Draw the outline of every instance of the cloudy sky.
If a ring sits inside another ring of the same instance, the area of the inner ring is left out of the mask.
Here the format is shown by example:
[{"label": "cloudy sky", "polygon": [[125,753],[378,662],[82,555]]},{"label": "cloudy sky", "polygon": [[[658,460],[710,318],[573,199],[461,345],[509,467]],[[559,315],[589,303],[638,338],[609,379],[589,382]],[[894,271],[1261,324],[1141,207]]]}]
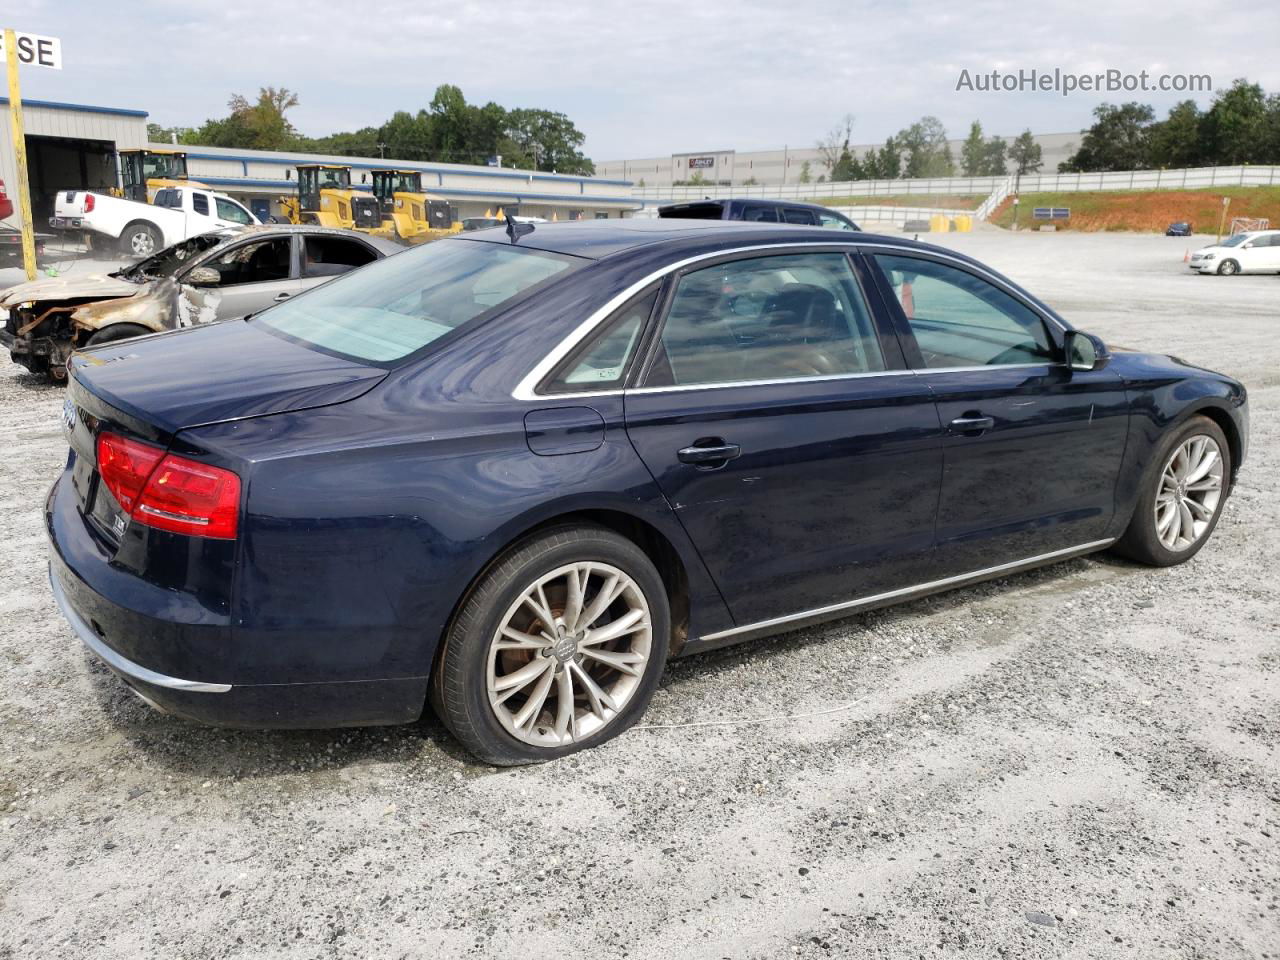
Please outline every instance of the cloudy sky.
[{"label": "cloudy sky", "polygon": [[586,153],[597,160],[661,156],[688,150],[810,146],[846,112],[855,115],[854,142],[877,142],[925,113],[941,117],[952,136],[961,136],[976,117],[990,133],[1078,131],[1098,102],[1137,99],[1164,108],[1186,95],[1167,93],[957,93],[959,74],[1021,69],[1209,74],[1218,88],[1242,75],[1280,92],[1280,4],[1260,2],[1215,12],[1188,0],[1108,4],[1104,16],[1075,2],[959,3],[950,0],[759,0],[467,2],[349,0],[345,3],[251,0],[181,3],[131,0],[4,0],[12,27],[63,39],[64,71],[24,69],[25,97],[145,109],[162,125],[193,125],[222,114],[231,92],[253,93],[262,85],[287,86],[301,97],[291,117],[297,129],[312,136],[379,123],[396,110],[424,107],[440,83],[458,84],[469,101],[562,110],[587,134]]}]

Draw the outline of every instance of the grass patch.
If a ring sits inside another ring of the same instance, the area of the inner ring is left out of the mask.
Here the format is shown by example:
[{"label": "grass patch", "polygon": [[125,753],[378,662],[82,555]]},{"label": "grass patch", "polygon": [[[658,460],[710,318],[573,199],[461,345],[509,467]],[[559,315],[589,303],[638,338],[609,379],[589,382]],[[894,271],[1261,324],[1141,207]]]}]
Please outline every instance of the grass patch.
[{"label": "grass patch", "polygon": [[874,195],[812,198],[813,202],[828,206],[889,206],[928,207],[967,210],[976,210],[989,194],[975,195],[947,195],[903,194],[901,195]]},{"label": "grass patch", "polygon": [[[1189,221],[1196,233],[1217,233],[1224,195],[1232,199],[1226,217],[1226,229],[1234,216],[1269,218],[1272,228],[1280,226],[1280,186],[1228,187],[1189,190],[1111,191],[1022,193],[1018,218],[1020,227],[1029,227],[1039,222],[1032,220],[1031,211],[1036,207],[1065,207],[1071,210],[1068,229],[1085,232],[1115,231],[1162,232],[1174,221]],[[1007,228],[1013,223],[1013,207],[1011,198],[1003,202],[990,219],[996,225]]]}]

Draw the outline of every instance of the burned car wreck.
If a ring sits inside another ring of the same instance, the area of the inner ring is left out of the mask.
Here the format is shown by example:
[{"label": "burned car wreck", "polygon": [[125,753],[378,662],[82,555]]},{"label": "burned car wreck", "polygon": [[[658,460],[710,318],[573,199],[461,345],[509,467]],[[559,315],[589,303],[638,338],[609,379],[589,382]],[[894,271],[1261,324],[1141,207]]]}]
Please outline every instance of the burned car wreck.
[{"label": "burned car wreck", "polygon": [[188,239],[111,274],[46,278],[14,286],[0,294],[0,309],[8,314],[0,338],[14,362],[60,383],[66,379],[66,359],[77,349],[147,334],[250,315],[353,269],[404,249],[395,243],[351,232],[310,226],[271,225],[220,230]]}]

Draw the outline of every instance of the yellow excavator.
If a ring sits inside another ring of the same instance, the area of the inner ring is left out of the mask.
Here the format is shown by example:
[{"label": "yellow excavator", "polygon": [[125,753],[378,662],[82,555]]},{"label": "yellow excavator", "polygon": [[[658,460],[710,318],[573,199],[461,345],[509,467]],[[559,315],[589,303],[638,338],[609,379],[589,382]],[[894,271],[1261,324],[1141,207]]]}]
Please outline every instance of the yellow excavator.
[{"label": "yellow excavator", "polygon": [[448,201],[428,194],[422,188],[420,170],[377,169],[372,171],[372,190],[380,205],[384,222],[392,225],[396,235],[403,243],[419,244],[461,232],[464,227],[456,214],[456,209]]},{"label": "yellow excavator", "polygon": [[378,198],[369,193],[354,189],[351,184],[351,171],[349,166],[322,164],[304,164],[297,167],[297,195],[279,198],[283,216],[290,222],[297,224],[305,223],[355,230],[373,235],[391,238],[395,236],[394,225],[384,223]]},{"label": "yellow excavator", "polygon": [[153,201],[157,190],[168,187],[188,186],[208,189],[207,185],[189,179],[187,165],[187,154],[181,151],[136,149],[118,151],[123,188],[114,188],[110,193],[131,200],[146,203]]}]

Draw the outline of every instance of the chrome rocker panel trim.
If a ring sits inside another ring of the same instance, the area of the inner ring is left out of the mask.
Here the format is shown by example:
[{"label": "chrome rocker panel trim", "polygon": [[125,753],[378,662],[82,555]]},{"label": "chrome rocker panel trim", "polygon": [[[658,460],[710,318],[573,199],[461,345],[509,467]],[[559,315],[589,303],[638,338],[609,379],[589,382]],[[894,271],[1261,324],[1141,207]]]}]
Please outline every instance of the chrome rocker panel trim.
[{"label": "chrome rocker panel trim", "polygon": [[232,689],[232,684],[203,682],[172,677],[152,671],[129,660],[107,646],[73,609],[67,599],[64,590],[50,569],[50,582],[53,595],[59,609],[83,644],[114,671],[126,677],[154,686],[189,692],[216,693],[226,693]]},{"label": "chrome rocker panel trim", "polygon": [[679,655],[689,655],[842,617],[856,612],[936,593],[1098,551],[1114,543],[1116,538],[1107,538],[955,576],[757,622],[701,636],[686,643]]}]

